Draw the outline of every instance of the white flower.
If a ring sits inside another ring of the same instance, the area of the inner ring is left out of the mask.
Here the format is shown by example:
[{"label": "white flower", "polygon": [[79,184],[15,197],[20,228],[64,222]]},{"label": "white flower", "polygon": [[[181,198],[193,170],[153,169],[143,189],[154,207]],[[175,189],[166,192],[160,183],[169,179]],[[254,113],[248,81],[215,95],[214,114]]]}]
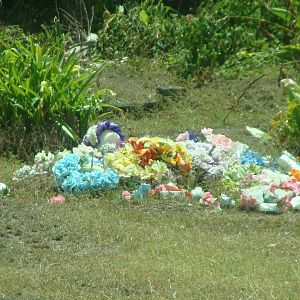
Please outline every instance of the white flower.
[{"label": "white flower", "polygon": [[97,136],[96,133],[97,125],[94,125],[90,127],[87,132],[85,137],[94,148],[98,142]]}]

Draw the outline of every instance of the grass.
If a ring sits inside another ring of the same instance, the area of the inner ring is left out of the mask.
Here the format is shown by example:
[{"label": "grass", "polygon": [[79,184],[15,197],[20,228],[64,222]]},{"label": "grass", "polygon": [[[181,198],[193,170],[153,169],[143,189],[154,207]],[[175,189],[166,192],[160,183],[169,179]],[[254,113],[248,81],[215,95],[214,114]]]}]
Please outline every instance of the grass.
[{"label": "grass", "polygon": [[[19,164],[18,160],[0,158],[0,181],[11,187],[10,197],[0,197],[0,296],[4,299],[273,299],[298,299],[300,288],[299,240],[300,230],[299,214],[293,213],[275,215],[252,213],[231,209],[219,212],[201,207],[195,202],[176,202],[164,200],[137,202],[127,202],[121,199],[122,188],[115,191],[97,194],[65,195],[65,204],[50,204],[47,200],[57,192],[52,177],[44,176],[21,183],[11,182],[12,174]],[[284,103],[276,83],[275,74],[265,78],[251,89],[236,111],[230,116],[226,125],[222,125],[222,118],[234,95],[239,95],[252,78],[237,79],[229,81],[220,80],[209,84],[200,89],[194,89],[194,83],[180,82],[170,73],[166,83],[183,85],[188,88],[186,97],[175,99],[160,99],[163,103],[158,110],[146,113],[138,112],[114,116],[113,120],[119,123],[127,135],[156,134],[173,136],[186,129],[200,130],[204,126],[213,128],[232,137],[256,146],[266,152],[266,146],[257,146],[252,138],[245,134],[245,125],[267,128],[270,116],[282,107]],[[160,78],[159,69],[143,70],[144,64],[133,67],[127,75],[133,77],[133,86],[144,79],[149,84],[145,87],[131,89],[136,99],[143,99],[153,92]],[[118,96],[127,100],[128,90],[122,95],[123,84],[117,85],[121,78],[126,78],[126,67],[105,70],[104,77],[113,72],[110,88],[117,90]]]},{"label": "grass", "polygon": [[[127,64],[112,65],[105,69],[103,76],[99,82],[100,86],[107,86],[116,92],[118,98],[127,103],[151,100],[156,100],[161,106],[157,109],[145,111],[137,111],[133,114],[127,113],[116,115],[110,118],[120,124],[123,129],[129,136],[154,135],[168,136],[174,139],[181,131],[192,130],[199,132],[201,128],[206,127],[214,128],[216,133],[225,134],[236,140],[246,143],[260,151],[270,151],[270,147],[261,146],[246,130],[246,126],[256,127],[268,131],[271,120],[277,112],[284,109],[286,101],[281,87],[278,86],[278,70],[272,69],[257,70],[256,75],[252,72],[241,77],[237,73],[235,77],[231,73],[231,79],[217,78],[211,82],[207,82],[203,87],[197,88],[197,82],[192,81],[180,81],[175,74],[165,71],[159,63],[155,62],[147,64],[143,61],[135,62]],[[176,98],[162,97],[156,93],[156,87],[161,85],[166,86],[178,86],[186,88],[186,95]],[[245,96],[241,98],[240,103],[227,119],[224,124],[223,120],[228,111],[228,109],[250,84],[255,79],[261,75],[272,72],[256,82],[250,89],[245,92]],[[299,76],[291,71],[287,71],[289,77]]]},{"label": "grass", "polygon": [[1,296],[5,299],[176,299],[269,299],[273,297],[280,299],[297,299],[300,290],[299,239],[300,230],[298,214],[288,214],[279,216],[240,212],[235,210],[230,210],[219,213],[181,203],[164,202],[160,201],[137,204],[122,202],[118,192],[93,196],[87,195],[75,196],[66,194],[66,202],[62,205],[52,205],[46,201],[52,195],[52,191],[41,192],[41,186],[49,184],[49,179],[44,179],[38,188],[33,181],[28,187],[19,186],[9,198],[1,198],[1,273]]}]

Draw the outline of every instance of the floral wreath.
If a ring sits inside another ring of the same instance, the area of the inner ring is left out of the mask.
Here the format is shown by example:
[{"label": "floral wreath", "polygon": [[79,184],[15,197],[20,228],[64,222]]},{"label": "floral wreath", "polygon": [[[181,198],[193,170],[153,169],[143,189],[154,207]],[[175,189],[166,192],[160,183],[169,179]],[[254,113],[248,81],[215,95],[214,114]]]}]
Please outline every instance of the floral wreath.
[{"label": "floral wreath", "polygon": [[[102,122],[100,122],[94,126],[90,127],[87,133],[84,137],[83,139],[83,143],[87,146],[91,146],[94,148],[98,148],[100,144],[100,137],[102,133],[106,130],[110,130],[116,133],[120,138],[121,142],[125,141],[125,136],[124,134],[118,125],[112,122],[106,121]],[[94,135],[95,141],[95,143],[92,143],[89,138],[90,135]]]}]

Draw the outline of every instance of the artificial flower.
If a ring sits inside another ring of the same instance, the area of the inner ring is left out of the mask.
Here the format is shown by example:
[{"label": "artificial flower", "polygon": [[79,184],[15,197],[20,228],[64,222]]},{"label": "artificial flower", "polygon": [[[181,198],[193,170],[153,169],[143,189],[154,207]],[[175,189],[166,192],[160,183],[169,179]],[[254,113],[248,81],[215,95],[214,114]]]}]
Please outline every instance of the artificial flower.
[{"label": "artificial flower", "polygon": [[292,169],[291,172],[291,176],[293,177],[298,181],[300,181],[300,170],[294,169]]},{"label": "artificial flower", "polygon": [[119,178],[118,174],[110,169],[107,169],[102,172],[98,171],[86,172],[83,173],[78,171],[73,172],[62,181],[61,187],[64,192],[73,192],[94,191],[99,190],[116,188],[118,184]]},{"label": "artificial flower", "polygon": [[155,179],[159,182],[167,175],[169,171],[166,164],[160,161],[153,161],[153,163],[149,164],[144,167],[140,164],[140,156],[134,152],[134,149],[131,144],[126,144],[124,147],[113,153],[109,153],[105,154],[104,159],[104,165],[110,168],[117,169],[121,177],[136,177],[142,179],[142,180]]},{"label": "artificial flower", "polygon": [[159,185],[154,191],[159,197],[164,198],[183,199],[186,197],[191,197],[191,193],[172,184],[161,184],[163,185]]},{"label": "artificial flower", "polygon": [[108,144],[114,144],[116,149],[120,146],[123,141],[125,141],[125,136],[118,125],[112,122],[104,121],[106,122],[100,122],[96,125],[94,125],[88,129],[87,133],[86,134],[83,139],[83,144],[87,145],[85,146],[90,146],[101,150],[102,146],[105,150],[105,145]]},{"label": "artificial flower", "polygon": [[56,195],[58,196],[54,196],[50,198],[49,202],[54,203],[64,203],[65,199],[62,195]]},{"label": "artificial flower", "polygon": [[198,187],[194,188],[191,192],[191,194],[194,199],[199,199],[197,200],[201,199],[204,193],[203,189],[201,187]]},{"label": "artificial flower", "polygon": [[91,146],[88,146],[84,144],[81,144],[76,147],[73,148],[72,151],[74,154],[79,155],[79,156],[88,154],[89,155],[93,157],[98,157],[99,159],[102,155],[101,152]]},{"label": "artificial flower", "polygon": [[196,134],[191,131],[186,131],[186,132],[179,134],[177,138],[175,140],[176,142],[180,142],[188,140],[193,140],[195,142],[199,142],[199,138]]},{"label": "artificial flower", "polygon": [[235,164],[231,166],[224,172],[224,173],[223,177],[221,181],[223,186],[228,190],[232,192],[237,192],[241,189],[241,184],[245,178],[250,177],[256,174],[258,174],[262,172],[262,168],[260,166],[248,164],[244,165],[239,164]]},{"label": "artificial flower", "polygon": [[187,130],[186,132],[179,134],[175,140],[177,141],[175,142],[180,142],[184,141],[189,140],[189,134]]},{"label": "artificial flower", "polygon": [[211,192],[204,192],[200,200],[200,202],[202,205],[209,206],[214,205],[215,200],[216,200],[213,196]]},{"label": "artificial flower", "polygon": [[221,206],[230,207],[234,207],[236,203],[235,202],[232,197],[227,195],[228,194],[222,193],[221,194],[219,198],[219,202]]},{"label": "artificial flower", "polygon": [[9,190],[6,184],[5,184],[1,182],[0,183],[0,195],[7,195],[9,194]]},{"label": "artificial flower", "polygon": [[141,183],[138,189],[133,191],[131,195],[131,198],[137,198],[142,199],[146,198],[149,194],[151,189],[151,187],[150,185],[145,183]]},{"label": "artificial flower", "polygon": [[264,160],[259,154],[254,151],[247,149],[247,150],[243,152],[240,158],[240,162],[243,164],[254,164],[260,166],[264,166],[265,164]]},{"label": "artificial flower", "polygon": [[74,154],[71,154],[64,157],[60,160],[56,162],[52,169],[54,174],[56,178],[57,185],[62,188],[63,192],[74,192],[89,191],[93,190],[115,188],[118,183],[119,177],[117,173],[109,169],[107,169],[100,171],[95,171],[85,172],[81,165],[82,163],[79,156]]},{"label": "artificial flower", "polygon": [[289,172],[293,169],[298,170],[300,170],[300,164],[297,160],[292,154],[287,151],[283,151],[280,157],[278,158],[277,163],[280,168],[285,172]]},{"label": "artificial flower", "polygon": [[121,176],[128,177],[138,177],[142,179],[155,179],[160,182],[165,175],[169,173],[167,165],[183,173],[187,173],[190,171],[191,163],[191,158],[186,153],[184,148],[180,145],[175,143],[168,139],[164,139],[156,137],[152,138],[143,137],[143,138],[132,137],[125,146],[114,153],[107,153],[104,158],[105,165],[118,170]]},{"label": "artificial flower", "polygon": [[192,167],[198,175],[199,177],[208,178],[220,178],[228,167],[236,162],[237,160],[231,151],[225,148],[216,147],[209,143],[205,142],[196,142],[190,140],[179,143],[186,149],[186,153],[192,157]]},{"label": "artificial flower", "polygon": [[128,191],[126,190],[122,192],[122,198],[124,198],[124,199],[129,201],[131,198],[131,193]]},{"label": "artificial flower", "polygon": [[87,131],[86,135],[84,137],[83,142],[86,146],[90,146],[94,148],[96,148],[97,143],[99,142],[97,136],[96,132],[97,126],[98,125],[92,125]]},{"label": "artificial flower", "polygon": [[208,142],[215,146],[216,146],[229,149],[235,146],[235,142],[233,141],[228,137],[224,135],[219,134],[215,134],[213,133],[213,129],[209,128],[205,128],[201,130],[202,133],[205,137]]}]

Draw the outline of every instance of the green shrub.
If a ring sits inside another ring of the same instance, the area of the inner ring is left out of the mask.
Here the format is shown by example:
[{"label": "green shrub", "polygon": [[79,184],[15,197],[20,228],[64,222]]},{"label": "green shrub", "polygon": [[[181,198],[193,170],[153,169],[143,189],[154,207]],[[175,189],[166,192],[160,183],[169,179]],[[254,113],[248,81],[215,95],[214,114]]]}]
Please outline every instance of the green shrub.
[{"label": "green shrub", "polygon": [[[222,65],[240,51],[249,52],[249,53],[273,50],[281,43],[288,43],[290,39],[281,19],[271,11],[267,9],[262,1],[252,1],[246,4],[240,1],[230,0],[216,1],[218,2],[203,1],[196,15],[181,16],[175,13],[173,9],[165,5],[163,1],[147,0],[133,7],[121,6],[105,22],[103,27],[99,32],[99,39],[98,48],[100,55],[104,58],[118,58],[126,56],[131,57],[136,56],[153,57],[158,55],[167,61],[168,65],[175,68],[184,77],[194,74],[204,73]],[[268,4],[273,6],[281,2],[277,0],[271,0]],[[269,55],[265,56],[269,61]],[[265,55],[260,55],[261,59]]]},{"label": "green shrub", "polygon": [[134,56],[153,57],[168,51],[174,46],[175,38],[175,12],[169,7],[164,5],[162,1],[147,0],[138,5],[132,7],[124,6],[119,6],[114,14],[111,15],[105,22],[103,27],[99,32],[98,51],[103,58],[120,58],[126,56],[132,57]]},{"label": "green shrub", "polygon": [[[180,71],[182,75],[187,76],[191,74],[203,73],[207,69],[212,69],[222,65],[229,59],[242,50],[248,52],[254,52],[273,47],[279,43],[275,36],[271,38],[270,25],[262,20],[269,19],[273,16],[259,1],[253,1],[246,4],[239,1],[225,0],[227,1],[218,1],[215,5],[209,5],[199,8],[198,16],[191,19],[183,18],[179,19],[176,28],[176,44],[169,56],[169,64],[177,67]],[[271,40],[267,40],[264,36],[268,32]]]},{"label": "green shrub", "polygon": [[23,133],[23,138],[35,132],[45,133],[55,131],[56,135],[67,136],[71,143],[79,140],[87,130],[89,119],[102,111],[103,105],[100,97],[104,92],[103,88],[95,94],[91,94],[91,86],[96,75],[105,67],[102,63],[95,72],[87,72],[78,65],[78,58],[75,53],[66,55],[63,38],[58,40],[50,46],[43,48],[30,37],[25,40],[16,40],[13,47],[7,49],[0,53],[0,101],[1,105],[0,116],[0,124],[2,132],[11,132],[10,128],[15,128],[19,125],[19,131]]}]

